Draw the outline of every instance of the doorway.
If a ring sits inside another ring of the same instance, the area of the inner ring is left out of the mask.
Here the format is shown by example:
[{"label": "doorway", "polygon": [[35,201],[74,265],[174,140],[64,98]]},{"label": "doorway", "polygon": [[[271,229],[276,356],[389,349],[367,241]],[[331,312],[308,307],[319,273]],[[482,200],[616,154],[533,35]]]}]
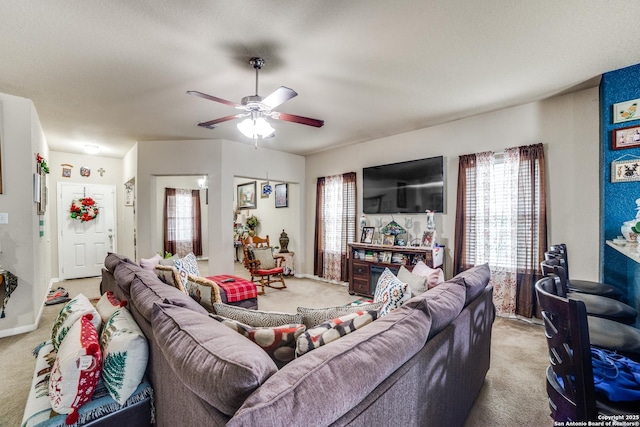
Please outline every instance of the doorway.
[{"label": "doorway", "polygon": [[[58,207],[58,234],[59,274],[60,279],[68,279],[99,276],[106,256],[108,252],[114,252],[117,246],[116,237],[115,186],[111,185],[58,183],[59,202]],[[99,213],[93,220],[85,221],[71,218],[69,211],[72,201],[91,196],[99,209]]]}]

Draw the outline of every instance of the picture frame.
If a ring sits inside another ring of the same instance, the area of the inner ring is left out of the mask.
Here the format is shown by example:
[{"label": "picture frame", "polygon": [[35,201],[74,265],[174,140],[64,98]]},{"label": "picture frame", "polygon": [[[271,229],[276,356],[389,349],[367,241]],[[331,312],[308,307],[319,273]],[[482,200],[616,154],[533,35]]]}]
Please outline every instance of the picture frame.
[{"label": "picture frame", "polygon": [[394,246],[395,240],[395,236],[391,234],[387,234],[383,235],[382,245],[385,246]]},{"label": "picture frame", "polygon": [[275,208],[284,208],[288,207],[288,183],[275,184]]},{"label": "picture frame", "polygon": [[616,150],[636,147],[640,146],[640,126],[633,126],[627,127],[612,130],[612,149]]},{"label": "picture frame", "polygon": [[638,111],[638,104],[640,104],[640,98],[635,99],[614,104],[613,107],[613,123],[619,123],[634,120],[640,119],[640,111]]},{"label": "picture frame", "polygon": [[613,161],[611,164],[611,182],[616,183],[623,182],[640,181],[640,159],[633,159],[631,160],[623,160]]},{"label": "picture frame", "polygon": [[375,233],[375,227],[363,227],[361,236],[360,243],[371,244],[373,241],[374,231]]},{"label": "picture frame", "polygon": [[429,248],[433,248],[435,241],[435,231],[431,230],[423,231],[423,235],[422,242],[421,246]]},{"label": "picture frame", "polygon": [[255,209],[257,205],[256,194],[256,181],[255,181],[245,183],[237,185],[237,209]]},{"label": "picture frame", "polygon": [[381,262],[387,264],[391,264],[392,260],[392,252],[390,251],[385,251],[383,252],[382,253],[382,257]]},{"label": "picture frame", "polygon": [[273,189],[270,183],[268,182],[263,182],[260,184],[261,192],[261,198],[269,198],[270,194],[271,194]]}]

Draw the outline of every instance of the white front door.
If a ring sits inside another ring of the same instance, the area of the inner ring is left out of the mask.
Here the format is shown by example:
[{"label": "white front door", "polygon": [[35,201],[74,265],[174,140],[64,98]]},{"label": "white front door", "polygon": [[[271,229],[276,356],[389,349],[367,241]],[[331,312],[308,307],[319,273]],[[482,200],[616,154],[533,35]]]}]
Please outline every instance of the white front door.
[{"label": "white front door", "polygon": [[[58,241],[59,264],[60,268],[59,274],[61,279],[67,279],[99,276],[106,256],[108,252],[114,252],[116,247],[115,186],[107,185],[88,185],[65,183],[58,183],[58,228],[59,232]],[[73,200],[78,200],[85,197],[91,197],[99,208],[99,213],[93,220],[84,222],[70,217],[70,208]]]}]

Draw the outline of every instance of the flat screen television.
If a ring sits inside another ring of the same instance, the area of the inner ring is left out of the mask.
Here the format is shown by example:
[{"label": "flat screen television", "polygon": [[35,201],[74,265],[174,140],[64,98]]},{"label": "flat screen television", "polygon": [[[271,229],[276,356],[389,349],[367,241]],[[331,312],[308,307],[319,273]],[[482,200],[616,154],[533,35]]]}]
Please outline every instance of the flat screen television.
[{"label": "flat screen television", "polygon": [[423,213],[427,210],[432,210],[439,213],[443,212],[444,200],[444,158],[440,156],[403,162],[363,168],[363,210],[364,214],[385,213]]}]

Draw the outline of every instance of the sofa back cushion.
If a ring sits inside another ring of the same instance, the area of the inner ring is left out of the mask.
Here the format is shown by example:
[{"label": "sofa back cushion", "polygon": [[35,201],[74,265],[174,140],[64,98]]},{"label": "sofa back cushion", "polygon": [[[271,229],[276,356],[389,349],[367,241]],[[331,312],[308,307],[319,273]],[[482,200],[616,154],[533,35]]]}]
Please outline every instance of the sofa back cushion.
[{"label": "sofa back cushion", "polygon": [[465,287],[466,295],[465,306],[467,305],[479,295],[480,295],[490,281],[491,273],[488,264],[481,264],[483,265],[478,265],[458,274],[451,280]]},{"label": "sofa back cushion", "polygon": [[436,335],[453,321],[461,312],[465,304],[465,288],[454,282],[447,281],[427,291],[424,295],[428,303],[431,316],[431,330],[428,337]]},{"label": "sofa back cushion", "polygon": [[426,343],[431,324],[426,298],[419,296],[368,325],[331,343],[316,349],[289,363],[250,396],[229,422],[227,426],[282,425],[330,425],[367,396],[381,383],[421,349]]},{"label": "sofa back cushion", "polygon": [[277,372],[277,366],[262,349],[241,335],[204,314],[194,312],[185,308],[163,303],[154,304],[152,318],[152,329],[154,337],[168,363],[185,386],[202,399],[226,415],[232,416],[250,394],[260,387],[270,376]]},{"label": "sofa back cushion", "polygon": [[135,265],[135,263],[124,256],[119,254],[113,253],[108,253],[108,255],[106,256],[104,264],[106,269],[112,273],[114,273],[117,265],[123,262]]},{"label": "sofa back cushion", "polygon": [[127,262],[121,262],[115,267],[114,276],[118,285],[126,296],[131,294],[130,290],[131,284],[136,275],[150,280],[155,278],[157,281],[157,275],[152,271],[146,270],[135,264]]},{"label": "sofa back cushion", "polygon": [[136,275],[131,284],[131,302],[148,323],[151,321],[153,304],[163,302],[174,305],[187,308],[201,314],[207,314],[206,310],[194,300],[177,289],[162,282],[158,278],[152,274],[152,278],[145,277],[144,275]]}]

